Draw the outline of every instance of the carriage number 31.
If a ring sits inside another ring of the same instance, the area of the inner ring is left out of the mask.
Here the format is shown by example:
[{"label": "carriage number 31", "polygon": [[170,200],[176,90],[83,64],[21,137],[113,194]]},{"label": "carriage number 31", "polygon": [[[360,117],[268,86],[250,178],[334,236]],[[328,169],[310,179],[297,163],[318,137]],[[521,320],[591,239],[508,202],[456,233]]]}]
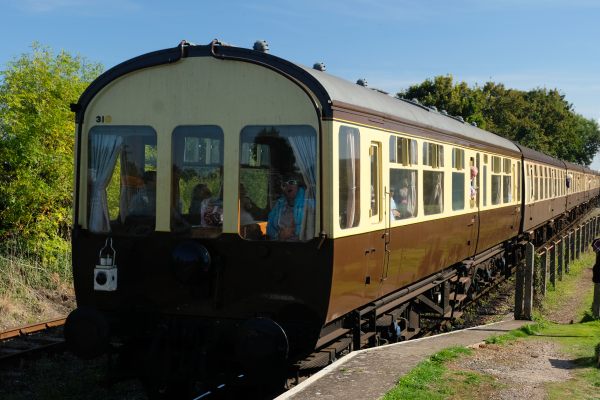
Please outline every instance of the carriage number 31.
[{"label": "carriage number 31", "polygon": [[99,123],[111,123],[112,121],[112,117],[109,115],[97,115],[95,118],[96,122]]}]

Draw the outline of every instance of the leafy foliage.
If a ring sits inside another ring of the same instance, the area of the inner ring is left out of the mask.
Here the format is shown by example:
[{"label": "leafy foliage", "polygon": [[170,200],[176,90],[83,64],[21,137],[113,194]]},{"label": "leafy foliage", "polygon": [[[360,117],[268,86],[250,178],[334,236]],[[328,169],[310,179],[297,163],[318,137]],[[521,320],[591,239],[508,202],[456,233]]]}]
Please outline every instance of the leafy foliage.
[{"label": "leafy foliage", "polygon": [[73,120],[69,105],[75,102],[86,87],[101,71],[102,67],[98,64],[91,64],[79,56],[73,56],[63,51],[57,54],[34,42],[31,54],[25,54],[10,62],[0,76],[0,239],[17,237],[33,245],[42,246],[42,253],[50,255],[66,247],[71,219],[73,152],[74,143]]},{"label": "leafy foliage", "polygon": [[576,163],[589,165],[600,146],[600,129],[595,121],[587,119],[573,111],[572,106],[557,89],[548,90],[539,88],[528,91],[508,89],[502,84],[487,82],[482,87],[476,86],[471,88],[464,82],[454,83],[452,75],[434,77],[398,93],[398,97],[418,100],[423,104],[436,107],[440,110],[445,110],[451,115],[459,115],[469,122],[475,122],[479,127],[552,156]]}]

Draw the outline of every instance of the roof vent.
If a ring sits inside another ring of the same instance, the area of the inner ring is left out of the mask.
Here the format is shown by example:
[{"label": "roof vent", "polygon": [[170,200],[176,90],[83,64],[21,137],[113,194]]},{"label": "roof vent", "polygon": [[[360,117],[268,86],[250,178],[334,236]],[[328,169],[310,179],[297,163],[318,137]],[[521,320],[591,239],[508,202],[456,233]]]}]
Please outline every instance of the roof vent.
[{"label": "roof vent", "polygon": [[368,86],[367,80],[364,78],[360,78],[362,79],[358,79],[356,83],[357,84],[361,86],[366,87]]},{"label": "roof vent", "polygon": [[324,63],[322,62],[318,62],[313,65],[313,69],[320,71],[326,71],[326,67]]},{"label": "roof vent", "polygon": [[254,43],[253,48],[253,50],[265,53],[269,53],[269,46],[266,40],[258,40]]},{"label": "roof vent", "polygon": [[416,104],[420,104],[419,100],[417,98],[413,98],[411,101]]},{"label": "roof vent", "polygon": [[464,123],[465,122],[463,117],[461,116],[457,116],[456,119],[459,120],[459,121]]},{"label": "roof vent", "polygon": [[477,127],[478,126],[476,122],[474,121],[470,123],[472,124],[471,125],[475,127]]},{"label": "roof vent", "polygon": [[446,116],[448,116],[448,114],[447,110],[443,110],[445,109],[441,110],[441,113]]},{"label": "roof vent", "polygon": [[429,110],[430,109],[433,111],[438,112],[438,110],[436,106],[429,106]]}]

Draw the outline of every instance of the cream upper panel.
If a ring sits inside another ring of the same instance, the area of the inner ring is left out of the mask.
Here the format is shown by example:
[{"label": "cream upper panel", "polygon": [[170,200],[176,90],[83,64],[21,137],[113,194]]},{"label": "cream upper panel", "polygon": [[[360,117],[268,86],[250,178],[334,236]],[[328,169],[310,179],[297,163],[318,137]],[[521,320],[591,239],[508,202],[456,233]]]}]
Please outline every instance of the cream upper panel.
[{"label": "cream upper panel", "polygon": [[[246,125],[264,125],[289,124],[310,125],[318,132],[318,119],[314,104],[307,94],[290,80],[273,71],[250,63],[220,60],[210,57],[184,58],[176,63],[140,70],[119,78],[111,83],[95,96],[86,110],[82,128],[80,196],[79,222],[87,228],[87,199],[88,131],[97,124],[96,118],[104,116],[105,125],[149,125],[157,132],[157,186],[166,190],[159,190],[156,199],[157,212],[156,231],[169,231],[169,210],[171,179],[171,138],[174,128],[180,125],[219,125],[224,133],[224,210],[237,209],[237,199],[240,131]],[[225,212],[223,224],[223,232],[237,232],[237,213]]]},{"label": "cream upper panel", "polygon": [[[331,144],[333,151],[333,160],[337,160],[340,143],[339,138],[340,127],[344,126],[358,129],[360,133],[360,142],[358,152],[360,160],[360,180],[358,189],[360,196],[360,219],[356,226],[342,229],[337,219],[340,214],[339,185],[340,180],[334,178],[330,201],[333,233],[335,237],[348,236],[385,228],[406,225],[476,212],[480,209],[487,210],[520,204],[520,159],[486,152],[476,151],[466,147],[410,135],[400,132],[394,132],[351,123],[346,121],[334,121],[332,125]],[[398,164],[390,163],[389,158],[390,151],[389,140],[393,134],[417,141],[417,164],[405,168],[418,172],[418,182],[416,188],[417,216],[399,220],[391,220],[389,207],[390,171],[395,168],[402,168]],[[443,212],[426,215],[424,211],[424,198],[423,175],[424,171],[442,172],[444,177],[442,188],[444,201]],[[375,219],[369,215],[369,206],[371,202],[371,174],[369,149],[372,143],[378,143],[381,147],[381,162],[380,167],[381,187],[378,195],[381,206],[379,218]],[[436,168],[423,165],[423,143],[437,144],[443,147],[444,167]],[[500,175],[500,191],[503,186],[503,177],[510,177],[510,200],[492,204],[492,175]],[[453,210],[452,203],[452,172],[464,173],[464,185],[462,189],[464,201],[463,209]],[[480,159],[478,197],[479,203],[470,204],[470,159],[477,160],[478,154]],[[452,149],[464,149],[464,170],[454,170],[452,164]],[[510,172],[492,173],[492,157],[499,157],[502,162],[506,160],[510,161]],[[340,166],[338,162],[332,162],[332,177],[340,177]],[[483,176],[485,170],[487,185],[484,192]],[[486,196],[485,202],[482,196]]]}]

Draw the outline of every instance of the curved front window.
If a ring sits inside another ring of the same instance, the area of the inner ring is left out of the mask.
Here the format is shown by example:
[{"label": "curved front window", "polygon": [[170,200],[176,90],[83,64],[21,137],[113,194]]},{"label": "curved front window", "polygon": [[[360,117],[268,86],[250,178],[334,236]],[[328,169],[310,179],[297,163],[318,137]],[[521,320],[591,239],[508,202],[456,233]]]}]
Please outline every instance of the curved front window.
[{"label": "curved front window", "polygon": [[193,236],[207,237],[219,235],[222,231],[223,219],[223,132],[219,126],[181,126],[174,129],[172,141],[172,164],[171,221],[171,230],[176,231],[191,231]]},{"label": "curved front window", "polygon": [[136,235],[149,233],[155,229],[156,201],[156,161],[157,156],[156,133],[150,126],[95,126],[89,132],[88,177],[88,229],[96,233],[123,232]]},{"label": "curved front window", "polygon": [[249,126],[242,129],[240,146],[239,209],[239,233],[243,238],[251,240],[295,241],[306,241],[314,237],[315,231],[316,168],[317,146],[315,130],[311,126],[295,125],[273,125],[271,126]]}]

